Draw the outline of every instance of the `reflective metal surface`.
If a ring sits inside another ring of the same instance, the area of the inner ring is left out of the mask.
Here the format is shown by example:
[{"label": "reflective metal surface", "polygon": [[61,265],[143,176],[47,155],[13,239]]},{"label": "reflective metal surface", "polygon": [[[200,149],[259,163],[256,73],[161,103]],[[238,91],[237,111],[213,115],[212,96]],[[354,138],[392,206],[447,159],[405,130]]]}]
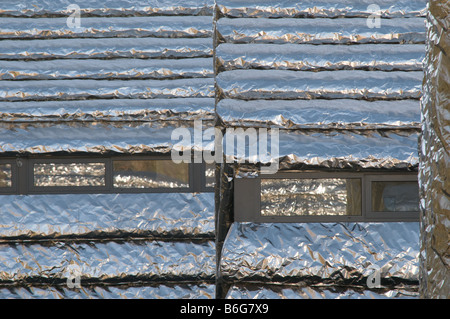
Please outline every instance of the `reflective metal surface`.
[{"label": "reflective metal surface", "polygon": [[[186,128],[193,137],[193,120],[204,120],[203,127],[212,127],[214,118],[213,21],[213,1],[149,1],[131,0],[77,1],[80,11],[80,26],[71,27],[68,22],[77,15],[76,8],[65,1],[2,1],[0,5],[0,155],[9,157],[37,155],[48,160],[43,162],[36,161],[34,194],[12,195],[1,183],[9,181],[0,174],[0,294],[1,298],[215,298],[216,267],[214,193],[178,193],[174,192],[138,193],[139,186],[159,187],[188,186],[188,171],[179,178],[172,178],[175,171],[130,171],[121,166],[114,171],[107,165],[94,173],[90,164],[74,165],[65,161],[53,163],[50,155],[56,153],[67,159],[80,152],[93,156],[104,154],[135,154],[168,155],[177,141],[170,138],[176,128]],[[11,159],[10,172],[23,174],[15,192],[21,194],[20,188],[33,182],[32,170],[25,172],[16,160]],[[195,141],[183,148],[212,149],[209,144]],[[100,194],[106,188],[98,184],[109,184],[113,193]],[[55,186],[56,193],[50,194],[47,186]],[[82,186],[86,193],[74,193]]]},{"label": "reflective metal surface", "polygon": [[223,70],[244,69],[270,69],[311,71],[357,69],[369,70],[396,71],[400,70],[409,71],[421,71],[423,59],[425,55],[425,47],[421,44],[405,44],[397,47],[395,51],[391,50],[391,46],[386,44],[368,44],[353,46],[344,46],[323,44],[319,46],[308,44],[303,45],[289,44],[241,44],[237,47],[230,43],[223,43],[218,46],[216,51],[218,67]]},{"label": "reflective metal surface", "polygon": [[85,59],[38,61],[32,61],[28,62],[20,61],[2,61],[0,68],[0,80],[53,80],[76,79],[94,79],[98,80],[105,79],[159,79],[200,78],[213,77],[212,63],[212,59],[206,58],[199,58],[190,60],[181,59],[173,60],[126,60],[112,63],[107,60]]},{"label": "reflective metal surface", "polygon": [[321,19],[319,25],[315,19],[268,19],[262,18],[258,19],[248,18],[233,19],[223,18],[218,20],[217,25],[217,30],[219,39],[228,43],[273,43],[280,44],[287,43],[310,44],[352,44],[375,43],[424,43],[425,39],[424,18],[392,19],[383,20],[378,29],[372,29],[368,27],[366,18],[339,19]]},{"label": "reflective metal surface", "polygon": [[275,101],[265,100],[251,100],[247,101],[230,99],[225,99],[218,102],[216,111],[223,121],[230,126],[259,127],[273,127],[294,129],[329,128],[367,129],[384,128],[420,128],[420,102],[416,100],[380,100],[370,101],[350,99],[338,99],[330,100],[322,99],[300,100],[279,100]]},{"label": "reflective metal surface", "polygon": [[[279,129],[278,148],[263,158],[277,162],[279,171],[301,172],[305,170],[358,172],[362,170],[381,172],[417,171],[419,162],[418,141],[421,117],[419,100],[422,95],[422,62],[425,55],[425,25],[426,1],[375,1],[371,3],[350,0],[340,1],[255,1],[217,0],[215,56],[217,99],[216,111],[223,129],[253,128]],[[244,151],[239,152],[225,150],[227,164],[222,164],[217,193],[218,203],[217,244],[222,245],[219,274],[224,284],[218,287],[226,298],[417,298],[419,279],[419,226],[417,222],[339,223],[245,223],[233,222],[234,203],[231,189],[235,178],[251,178],[258,175],[261,162],[251,157],[250,149],[257,149],[265,135],[259,134],[260,140],[249,138]],[[336,202],[344,202],[343,197],[331,199],[327,191],[317,205],[311,197],[298,199],[298,190],[292,184],[263,188],[262,209],[267,214],[324,214],[323,208],[333,206],[328,211],[345,212]],[[381,287],[374,290],[368,280],[378,268],[381,272]]]},{"label": "reflective metal surface", "polygon": [[32,101],[0,102],[0,120],[7,122],[33,122],[48,121],[63,122],[78,121],[91,122],[96,120],[109,121],[123,121],[158,122],[182,120],[192,120],[199,119],[211,122],[214,118],[214,98],[174,98],[170,99],[158,98],[156,99],[109,99],[54,101]]},{"label": "reflective metal surface", "polygon": [[[103,1],[95,0],[80,0],[75,3],[80,7],[80,13],[84,16],[105,16],[109,17],[122,16],[128,17],[133,16],[172,15],[212,15],[212,11],[213,1],[209,0],[200,1],[190,0],[180,0],[176,1],[160,0],[151,0],[147,1],[141,0],[107,0]],[[1,16],[24,17],[65,17],[73,13],[73,9],[68,8],[68,3],[63,0],[35,0],[31,2],[24,0],[4,0],[2,4]]]},{"label": "reflective metal surface", "polygon": [[105,238],[126,238],[132,236],[138,237],[175,238],[214,238],[214,193],[141,193],[139,194],[64,194],[30,195],[25,196],[17,195],[1,195],[2,204],[0,208],[1,215],[0,230],[1,241],[17,238],[32,240],[42,238]]},{"label": "reflective metal surface", "polygon": [[272,100],[279,99],[312,99],[316,98],[329,99],[351,98],[358,99],[384,99],[388,100],[399,99],[419,99],[421,95],[423,72],[369,72],[356,70],[350,71],[299,72],[283,70],[234,70],[221,73],[216,77],[219,92],[224,98],[241,99],[245,100],[266,99]]},{"label": "reflective metal surface", "polygon": [[183,58],[212,57],[212,39],[208,38],[201,38],[197,39],[187,38],[124,38],[80,39],[61,39],[41,40],[37,41],[31,40],[23,40],[19,41],[11,40],[2,40],[2,45],[0,48],[0,58],[6,60],[27,60],[50,59],[80,59],[103,58]]},{"label": "reflective metal surface", "polygon": [[211,37],[212,29],[212,16],[199,16],[191,17],[175,16],[173,17],[135,17],[119,18],[109,17],[105,18],[99,17],[92,18],[88,17],[83,17],[79,27],[70,28],[67,23],[67,18],[43,18],[39,19],[21,18],[6,18],[2,17],[0,21],[0,39],[40,39],[71,38],[136,37],[154,37],[169,38],[182,37],[186,38]]},{"label": "reflective metal surface", "polygon": [[54,282],[65,285],[67,280],[76,272],[82,282],[129,282],[144,280],[212,280],[215,275],[215,249],[213,240],[202,243],[185,242],[145,241],[115,241],[78,243],[52,242],[50,246],[39,243],[13,243],[0,245],[0,258],[2,265],[2,270],[0,274],[0,283],[21,283],[25,284],[29,281],[48,283]]},{"label": "reflective metal surface", "polygon": [[231,287],[226,297],[228,299],[414,299],[418,297],[417,286],[413,288],[402,288],[386,290],[379,289],[373,290],[358,289],[354,287],[333,287],[327,286],[323,287],[317,286],[291,285],[260,285],[247,283],[249,284],[235,284]]},{"label": "reflective metal surface", "polygon": [[357,179],[323,178],[312,179],[305,178],[301,179],[261,179],[261,216],[309,216],[332,215],[361,215],[361,181]]},{"label": "reflective metal surface", "polygon": [[[267,17],[276,18],[291,18],[295,17],[302,18],[306,17],[311,18],[358,17],[367,17],[376,13],[383,17],[405,17],[424,16],[426,12],[426,0],[402,0],[398,1],[390,0],[366,2],[355,0],[342,0],[337,2],[332,0],[321,0],[317,1],[309,0],[304,1],[284,0],[271,1],[271,0],[248,1],[236,0],[221,0],[217,1],[220,14],[229,17],[246,17],[263,18]],[[379,6],[376,10],[369,6],[370,4]]]},{"label": "reflective metal surface", "polygon": [[[361,132],[332,130],[328,132],[321,131],[285,130],[279,130],[279,146],[277,151],[267,155],[266,160],[278,160],[280,170],[315,168],[325,168],[342,169],[346,168],[354,170],[359,169],[387,169],[416,170],[419,163],[417,144],[419,133],[415,131],[365,131]],[[245,154],[236,154],[235,150],[224,149],[228,162],[237,162],[245,160],[252,162],[256,161],[249,157],[249,149],[258,146],[250,142],[245,145]]]},{"label": "reflective metal surface", "polygon": [[86,286],[81,289],[72,289],[64,287],[43,286],[33,287],[10,287],[0,288],[0,294],[3,298],[12,299],[213,299],[215,294],[215,285],[210,283],[200,284],[179,284],[160,283],[162,284],[145,286],[141,285],[125,285],[121,284],[116,286],[112,285],[104,286]]},{"label": "reflective metal surface", "polygon": [[220,269],[222,277],[231,282],[286,282],[321,283],[342,286],[351,285],[367,289],[366,280],[376,269],[380,270],[382,288],[395,288],[409,283],[417,285],[419,278],[419,224],[415,222],[359,223],[267,223],[259,224],[234,222],[231,227],[223,248]]},{"label": "reflective metal surface", "polygon": [[132,99],[133,98],[166,98],[189,97],[214,97],[214,80],[209,78],[205,79],[198,78],[198,79],[162,81],[155,80],[141,81],[134,80],[124,81],[118,80],[114,81],[100,80],[74,80],[68,81],[62,80],[44,81],[36,81],[24,83],[14,81],[10,81],[3,83],[0,93],[0,101],[57,100],[65,100],[122,98]]},{"label": "reflective metal surface", "polygon": [[421,298],[437,298],[448,299],[450,295],[450,257],[449,242],[450,224],[449,217],[450,205],[449,184],[450,148],[450,115],[449,110],[450,62],[447,55],[450,50],[449,21],[450,7],[448,1],[434,1],[429,2],[429,12],[427,18],[427,53],[425,61],[424,94],[421,101],[422,121],[422,133],[420,141],[420,169],[419,182],[421,190],[421,243]]},{"label": "reflective metal surface", "polygon": [[[179,127],[188,129],[191,139],[182,147],[193,149],[213,151],[213,145],[209,141],[205,140],[198,144],[194,139],[194,129],[192,123],[164,122],[105,122],[81,122],[55,123],[51,121],[40,123],[0,123],[0,152],[7,152],[29,153],[40,154],[54,152],[86,152],[99,154],[113,152],[130,154],[143,153],[150,153],[169,154],[175,144],[180,144],[179,140],[171,140],[171,135],[174,130]],[[204,121],[204,128],[211,127],[212,123]]]}]

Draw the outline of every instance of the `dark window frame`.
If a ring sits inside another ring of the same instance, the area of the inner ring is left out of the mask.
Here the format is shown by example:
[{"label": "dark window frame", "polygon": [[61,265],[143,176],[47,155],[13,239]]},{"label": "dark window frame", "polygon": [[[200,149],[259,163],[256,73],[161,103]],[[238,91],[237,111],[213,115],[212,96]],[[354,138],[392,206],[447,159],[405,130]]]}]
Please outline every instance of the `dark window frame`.
[{"label": "dark window frame", "polygon": [[1,195],[6,194],[13,194],[17,193],[18,189],[18,178],[17,180],[18,172],[18,164],[17,164],[15,159],[0,159],[0,165],[5,164],[9,164],[11,168],[11,186],[9,187],[0,187],[0,193]]},{"label": "dark window frame", "polygon": [[[113,160],[171,160],[171,156],[161,155],[107,155],[103,156],[98,154],[86,155],[49,155],[8,158],[4,158],[0,159],[0,164],[11,164],[11,175],[12,187],[0,187],[0,195],[10,195],[19,194],[23,195],[32,194],[91,194],[114,193],[190,193],[213,192],[215,187],[206,187],[206,177],[205,173],[206,165],[204,162],[200,163],[187,163],[188,167],[188,174],[189,186],[180,188],[159,187],[157,188],[122,188],[113,186]],[[68,164],[73,163],[104,163],[105,167],[105,186],[35,186],[34,181],[34,165],[42,163]]]},{"label": "dark window frame", "polygon": [[[313,172],[279,172],[275,174],[267,175],[262,175],[252,178],[240,178],[238,177],[234,179],[234,220],[238,222],[273,223],[300,223],[317,222],[321,223],[332,222],[374,222],[397,221],[419,221],[419,212],[374,212],[369,209],[369,204],[371,208],[371,189],[369,186],[372,180],[393,181],[417,181],[417,172],[323,172],[315,171]],[[263,216],[261,213],[261,179],[301,179],[303,178],[339,178],[346,179],[357,178],[361,179],[361,215],[345,215],[299,216]]]}]

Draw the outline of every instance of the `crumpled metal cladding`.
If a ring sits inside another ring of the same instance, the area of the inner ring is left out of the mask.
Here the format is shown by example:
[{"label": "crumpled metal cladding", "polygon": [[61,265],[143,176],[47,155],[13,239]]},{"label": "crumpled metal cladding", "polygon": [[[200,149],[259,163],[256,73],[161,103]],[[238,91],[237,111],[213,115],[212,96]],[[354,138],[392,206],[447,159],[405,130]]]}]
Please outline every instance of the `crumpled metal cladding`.
[{"label": "crumpled metal cladding", "polygon": [[72,289],[62,286],[49,286],[7,287],[0,287],[0,295],[6,299],[120,299],[213,299],[215,296],[215,285],[207,283],[191,284],[176,283],[171,285],[167,283],[159,283],[161,284],[149,286],[128,284],[130,285],[121,284],[116,286],[111,285],[103,286],[89,286],[83,285],[83,289]]},{"label": "crumpled metal cladding", "polygon": [[[319,168],[350,168],[354,169],[367,168],[413,170],[417,168],[419,161],[417,147],[418,131],[397,131],[384,132],[363,130],[354,132],[333,131],[327,132],[318,131],[280,130],[278,154],[272,153],[270,158],[278,161],[280,169],[301,169],[304,165]],[[258,146],[250,142],[245,145],[245,155],[236,154],[234,150],[230,150],[224,147],[224,153],[227,157],[227,161],[235,163],[246,160],[252,164],[252,160],[249,156],[249,148]]]},{"label": "crumpled metal cladding", "polygon": [[243,223],[233,222],[224,244],[220,264],[220,274],[226,281],[258,281],[262,282],[307,281],[340,284],[352,284],[365,286],[367,277],[373,273],[375,269],[380,269],[381,284],[386,288],[402,283],[418,284],[419,276],[418,260],[420,251],[419,242],[419,224],[415,222],[363,223]]},{"label": "crumpled metal cladding", "polygon": [[104,99],[117,98],[124,98],[128,99],[137,98],[166,98],[189,97],[214,97],[214,80],[211,78],[194,78],[192,79],[180,79],[163,81],[157,80],[149,80],[145,81],[135,80],[118,80],[114,81],[102,80],[70,80],[32,81],[23,83],[18,81],[9,81],[2,83],[2,87],[0,93],[0,101],[16,101],[69,100],[74,100],[92,98]]},{"label": "crumpled metal cladding", "polygon": [[[331,0],[322,0],[318,1],[312,0],[301,1],[289,0],[274,1],[270,0],[263,0],[252,3],[240,0],[222,0],[217,3],[217,7],[220,16],[235,18],[249,17],[258,18],[314,18],[359,17],[368,17],[374,14],[373,10],[369,7],[367,3],[356,0],[342,0],[338,2]],[[372,3],[378,5],[380,10],[376,12],[380,17],[385,18],[414,17],[426,15],[426,0],[415,0],[411,1],[405,0],[395,1],[391,0],[389,1],[375,1]]]},{"label": "crumpled metal cladding", "polygon": [[326,70],[331,71],[336,70],[355,69],[389,71],[422,71],[422,66],[425,50],[423,44],[404,44],[396,47],[396,50],[392,50],[392,44],[370,44],[350,46],[330,45],[323,44],[319,46],[307,44],[302,45],[292,44],[241,44],[237,46],[231,43],[223,43],[218,45],[216,49],[217,67],[221,70],[227,71],[235,69],[261,69],[310,71],[317,70],[322,71]]},{"label": "crumpled metal cladding", "polygon": [[360,289],[353,287],[346,288],[337,286],[315,286],[293,285],[262,285],[247,283],[243,284],[233,284],[230,288],[226,296],[227,299],[393,299],[397,298],[402,299],[414,299],[418,297],[417,287],[408,287],[385,290],[381,289],[374,290]]},{"label": "crumpled metal cladding", "polygon": [[32,61],[28,62],[20,61],[2,61],[0,68],[0,80],[53,80],[76,79],[93,79],[97,80],[106,79],[156,79],[161,80],[165,79],[196,78],[208,78],[213,77],[212,63],[212,58],[199,58],[197,59],[157,60],[153,59],[137,60],[124,60],[119,63],[113,63],[108,60],[85,59],[40,61]]},{"label": "crumpled metal cladding", "polygon": [[450,148],[450,119],[448,109],[450,78],[450,62],[448,58],[448,52],[450,52],[450,43],[448,29],[449,25],[448,16],[450,12],[450,7],[448,1],[430,1],[427,19],[427,52],[424,64],[424,94],[421,101],[422,121],[422,134],[420,140],[420,165],[419,182],[421,193],[421,257],[420,262],[421,274],[420,297],[425,298],[437,298],[448,299],[450,295],[450,263],[449,228],[450,196],[448,192],[450,188],[449,178]]},{"label": "crumpled metal cladding", "polygon": [[11,40],[2,40],[2,45],[0,48],[0,59],[7,60],[26,60],[59,59],[122,58],[183,58],[212,57],[213,53],[212,44],[212,39],[208,38],[199,38],[195,39],[187,38],[172,38],[168,39],[154,38],[111,38],[89,39],[80,39],[56,39],[33,41],[35,40],[23,40],[19,41]]},{"label": "crumpled metal cladding", "polygon": [[177,241],[144,241],[90,241],[86,243],[68,242],[53,242],[49,245],[38,243],[22,243],[0,244],[0,281],[7,283],[26,283],[34,281],[50,284],[53,280],[66,285],[66,280],[74,274],[79,275],[82,281],[89,282],[100,282],[105,281],[124,282],[142,280],[190,280],[194,281],[213,280],[215,276],[215,245],[213,240],[200,243]]},{"label": "crumpled metal cladding", "polygon": [[383,99],[387,100],[410,99],[419,99],[421,95],[423,72],[371,72],[356,70],[346,71],[300,72],[284,70],[234,70],[223,72],[217,75],[216,80],[220,95],[224,98],[249,100],[262,99],[276,100],[287,99],[311,99],[315,98],[332,99],[352,98],[357,99]]},{"label": "crumpled metal cladding", "polygon": [[224,123],[229,126],[268,127],[295,129],[331,128],[362,129],[390,128],[394,129],[403,128],[420,128],[420,116],[419,101],[413,100],[386,101],[386,100],[369,101],[350,99],[325,100],[321,99],[301,100],[279,100],[275,101],[261,100],[251,100],[247,101],[230,99],[223,99],[217,103],[216,112]]},{"label": "crumpled metal cladding", "polygon": [[18,195],[2,195],[2,203],[0,210],[2,217],[0,224],[0,241],[10,241],[15,238],[30,240],[68,238],[66,239],[88,238],[120,238],[131,237],[181,238],[214,238],[214,193],[141,193],[139,194],[69,194],[35,195],[22,196]]},{"label": "crumpled metal cladding", "polygon": [[212,123],[215,117],[214,110],[214,98],[181,98],[165,99],[107,99],[85,100],[61,101],[36,101],[14,102],[0,102],[0,120],[7,122],[15,122],[24,121],[28,122],[51,121],[55,122],[86,121],[101,121],[160,122],[191,121],[197,119]]},{"label": "crumpled metal cladding", "polygon": [[[191,143],[184,145],[177,141],[169,140],[174,129],[181,127],[188,129],[192,138],[194,134],[194,128],[191,122],[172,122],[168,121],[150,122],[78,122],[56,123],[51,121],[40,123],[18,123],[6,122],[0,123],[0,151],[21,153],[38,154],[57,152],[84,152],[100,154],[115,152],[128,154],[145,153],[154,153],[169,154],[176,143],[181,148],[213,151],[214,147],[212,141],[203,140],[201,144]],[[213,121],[203,121],[203,128],[212,127]]]},{"label": "crumpled metal cladding", "polygon": [[[212,11],[214,3],[212,0],[208,0],[200,2],[193,0],[171,1],[165,0],[152,0],[148,1],[138,0],[107,0],[103,1],[95,0],[81,0],[76,2],[80,9],[81,15],[85,17],[122,17],[162,15],[170,16],[173,15],[189,15],[193,16],[202,15],[207,15],[212,16]],[[2,2],[2,9],[0,16],[5,17],[66,17],[74,11],[68,9],[68,3],[63,0],[36,0],[32,2],[24,1],[7,0]]]},{"label": "crumpled metal cladding", "polygon": [[44,39],[67,38],[138,37],[185,38],[195,38],[204,37],[211,38],[212,34],[212,16],[192,16],[188,17],[180,16],[174,16],[172,17],[133,17],[119,18],[109,17],[105,18],[97,17],[93,18],[83,17],[79,27],[75,28],[69,28],[66,22],[68,17],[62,18],[42,18],[38,19],[22,18],[2,18],[0,22],[0,39]]},{"label": "crumpled metal cladding", "polygon": [[286,43],[309,44],[352,44],[385,43],[399,44],[404,43],[425,43],[424,18],[392,19],[385,19],[375,31],[367,27],[367,18],[337,19],[321,19],[320,24],[314,19],[265,19],[243,18],[235,19],[221,18],[216,23],[217,36],[220,42],[233,43],[269,43],[282,44]]}]

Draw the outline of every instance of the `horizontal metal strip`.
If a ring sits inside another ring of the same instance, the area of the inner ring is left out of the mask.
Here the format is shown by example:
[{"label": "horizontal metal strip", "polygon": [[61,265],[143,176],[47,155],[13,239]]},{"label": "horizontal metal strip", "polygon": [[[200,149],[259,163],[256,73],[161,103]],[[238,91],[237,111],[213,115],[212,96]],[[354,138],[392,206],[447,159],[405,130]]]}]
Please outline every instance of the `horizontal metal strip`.
[{"label": "horizontal metal strip", "polygon": [[263,18],[309,17],[313,18],[356,17],[367,17],[376,13],[383,17],[389,18],[396,17],[403,17],[426,16],[426,0],[402,0],[398,1],[392,0],[382,1],[374,0],[369,3],[357,0],[342,0],[338,2],[331,0],[309,0],[305,1],[285,0],[277,1],[265,0],[261,0],[251,3],[241,0],[221,0],[217,2],[219,13],[227,17],[240,18],[240,17]]},{"label": "horizontal metal strip", "polygon": [[377,290],[367,289],[367,285],[363,283],[363,287],[354,285],[348,286],[328,284],[321,287],[320,285],[312,285],[311,280],[308,287],[303,284],[287,284],[283,285],[278,283],[248,283],[240,281],[232,284],[227,293],[226,299],[404,299],[419,298],[419,284],[414,284],[406,285],[403,283],[399,288],[381,289]]},{"label": "horizontal metal strip", "polygon": [[116,285],[108,285],[94,286],[88,285],[84,282],[80,282],[82,289],[72,289],[67,287],[67,283],[63,282],[62,285],[42,286],[34,285],[36,286],[27,285],[26,287],[16,286],[12,286],[0,287],[0,298],[3,299],[183,299],[213,299],[215,296],[215,291],[216,285],[209,283],[191,283],[179,282],[171,284],[167,282],[150,285],[143,283],[138,284],[129,282],[126,284],[120,282]]},{"label": "horizontal metal strip", "polygon": [[103,80],[52,80],[48,81],[44,80],[40,81],[1,81],[0,101],[59,100],[74,100],[92,98],[123,98],[127,99],[138,98],[165,98],[188,97],[214,97],[214,82],[213,78],[194,78],[192,79],[164,80],[149,80],[145,81],[135,80],[124,81],[120,80],[113,81]]},{"label": "horizontal metal strip", "polygon": [[304,280],[308,278],[326,283],[366,283],[366,278],[379,268],[382,280],[394,280],[399,279],[419,283],[419,226],[417,222],[392,222],[390,223],[287,223],[283,224],[271,223],[265,224],[243,223],[233,223],[223,247],[220,268],[221,273],[224,278],[237,281],[251,280],[256,281],[283,281]]},{"label": "horizontal metal strip", "polygon": [[[328,131],[318,130],[279,130],[277,135],[276,131],[269,130],[266,136],[258,137],[259,130],[247,128],[239,133],[249,137],[257,135],[256,139],[251,138],[242,146],[237,145],[237,151],[233,144],[229,145],[226,142],[229,137],[235,138],[239,131],[229,129],[225,132],[223,149],[227,162],[236,164],[248,162],[254,165],[259,163],[270,164],[270,169],[278,168],[283,170],[313,168],[336,169],[388,169],[411,170],[416,169],[419,162],[418,153],[418,130],[388,130],[384,131],[370,130],[353,131],[349,130],[332,130]],[[267,144],[266,149],[262,148]]]},{"label": "horizontal metal strip", "polygon": [[38,61],[3,61],[0,66],[0,80],[49,80],[72,79],[166,79],[189,78],[198,78],[213,77],[213,62],[212,58],[200,58],[196,59],[159,60],[151,59],[136,59],[102,60],[89,59],[81,60],[60,60]]},{"label": "horizontal metal strip", "polygon": [[278,70],[235,70],[223,72],[217,75],[217,84],[224,98],[245,99],[309,99],[318,98],[331,99],[342,98],[365,99],[419,99],[421,95],[423,72],[391,72],[341,71],[305,72]]},{"label": "horizontal metal strip", "polygon": [[[186,150],[190,150],[194,147],[199,150],[213,151],[214,144],[209,140],[205,140],[198,144],[194,139],[194,131],[192,123],[171,122],[167,121],[136,123],[124,122],[98,122],[94,123],[78,121],[74,122],[56,123],[52,122],[46,123],[0,123],[0,152],[5,153],[11,152],[37,154],[57,152],[86,152],[100,154],[112,152],[129,154],[148,153],[169,154],[176,144],[180,144]],[[171,136],[176,128],[184,128],[188,130],[191,138],[188,142],[178,139],[172,141]],[[212,127],[213,121],[203,121],[204,128]]]},{"label": "horizontal metal strip", "polygon": [[128,281],[143,279],[147,280],[194,279],[200,280],[213,278],[215,274],[215,249],[213,240],[202,244],[189,242],[135,241],[124,241],[122,242],[76,243],[61,243],[55,242],[51,245],[31,244],[2,244],[0,251],[0,281],[55,281],[59,280],[63,282],[74,276],[80,276],[81,283],[85,280],[92,280],[105,281],[127,277]]},{"label": "horizontal metal strip", "polygon": [[369,101],[345,99],[327,100],[320,99],[308,100],[259,100],[245,101],[230,99],[224,99],[217,104],[217,113],[227,125],[236,126],[278,127],[291,129],[296,128],[325,128],[329,127],[344,128],[380,128],[419,127],[421,118],[419,101],[415,100],[383,101]]},{"label": "horizontal metal strip", "polygon": [[346,19],[322,19],[318,20],[314,19],[269,19],[263,18],[259,19],[245,18],[234,19],[222,18],[217,21],[218,40],[229,43],[270,43],[281,44],[285,43],[332,44],[390,43],[425,43],[425,18],[389,19],[382,20],[379,28],[369,28],[367,24],[367,19],[360,18]]},{"label": "horizontal metal strip", "polygon": [[16,122],[19,121],[60,121],[83,120],[87,121],[92,120],[128,120],[151,121],[177,120],[208,119],[212,120],[214,117],[214,98],[174,98],[172,99],[135,99],[123,100],[123,99],[63,101],[40,101],[18,102],[0,102],[0,120]]},{"label": "horizontal metal strip", "polygon": [[169,39],[155,38],[104,38],[100,39],[71,39],[37,40],[24,40],[20,41],[10,40],[5,40],[1,41],[0,52],[0,60],[24,60],[47,59],[83,59],[98,58],[102,59],[109,58],[187,58],[212,57],[213,53],[213,44],[211,38],[200,38],[196,39],[180,38]]},{"label": "horizontal metal strip", "polygon": [[421,44],[404,44],[400,45],[386,44],[369,44],[350,46],[333,45],[283,44],[236,44],[222,43],[216,49],[216,54],[219,70],[250,69],[307,70],[341,70],[356,69],[390,71],[420,71],[423,67],[423,60],[425,56],[425,46]]},{"label": "horizontal metal strip", "polygon": [[[77,0],[76,3],[79,7],[82,16],[116,16],[120,17],[127,16],[169,15],[212,15],[212,8],[215,3],[211,0],[206,0],[201,2],[193,0],[180,0],[176,1],[168,0],[106,0],[102,1],[98,0]],[[32,2],[18,2],[14,0],[2,1],[2,9],[0,12],[0,16],[5,17],[61,17],[68,16],[74,12],[74,10],[67,1],[61,0],[50,1],[46,0],[35,0]]]},{"label": "horizontal metal strip", "polygon": [[84,17],[80,19],[80,26],[76,27],[70,25],[66,18],[42,18],[38,19],[22,18],[2,18],[0,21],[0,39],[44,39],[67,38],[79,38],[144,37],[179,38],[187,38],[212,37],[212,17],[208,16],[195,16],[191,17],[177,16],[171,17],[156,17],[104,18],[98,17],[94,18]]},{"label": "horizontal metal strip", "polygon": [[173,239],[179,237],[187,237],[198,238],[214,236],[214,193],[209,193],[142,193],[138,194],[62,194],[21,196],[17,195],[2,195],[2,220],[0,230],[1,240],[8,240],[8,237],[15,237],[27,240],[46,238],[57,239],[63,237],[87,237],[91,238],[128,237],[169,237]]}]

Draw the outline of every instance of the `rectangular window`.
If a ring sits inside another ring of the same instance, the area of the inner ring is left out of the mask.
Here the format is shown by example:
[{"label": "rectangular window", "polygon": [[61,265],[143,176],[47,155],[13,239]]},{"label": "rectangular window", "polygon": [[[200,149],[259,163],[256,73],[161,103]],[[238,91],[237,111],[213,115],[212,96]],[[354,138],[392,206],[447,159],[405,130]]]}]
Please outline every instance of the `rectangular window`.
[{"label": "rectangular window", "polygon": [[11,188],[12,186],[12,168],[11,164],[4,164],[0,163],[0,188]]},{"label": "rectangular window", "polygon": [[361,179],[325,178],[306,178],[302,179],[261,179],[261,216],[316,216],[339,215],[361,215]]},{"label": "rectangular window", "polygon": [[186,163],[175,164],[172,160],[113,160],[113,188],[189,188],[189,165]]},{"label": "rectangular window", "polygon": [[174,163],[169,156],[128,155],[102,156],[96,154],[92,156],[28,156],[0,159],[0,194],[55,194],[78,193],[151,193],[180,192],[193,193],[214,191],[214,185],[215,165],[205,165],[205,163]]},{"label": "rectangular window", "polygon": [[34,187],[98,187],[105,186],[105,175],[106,171],[105,167],[105,163],[36,163],[33,165]]},{"label": "rectangular window", "polygon": [[234,220],[240,222],[300,222],[381,221],[418,221],[419,215],[419,192],[417,178],[417,173],[391,173],[335,172],[281,172],[271,175],[264,175],[251,178],[247,177],[238,177],[234,179]]},{"label": "rectangular window", "polygon": [[410,212],[419,211],[419,188],[417,182],[393,181],[371,181],[371,207],[373,212]]}]

